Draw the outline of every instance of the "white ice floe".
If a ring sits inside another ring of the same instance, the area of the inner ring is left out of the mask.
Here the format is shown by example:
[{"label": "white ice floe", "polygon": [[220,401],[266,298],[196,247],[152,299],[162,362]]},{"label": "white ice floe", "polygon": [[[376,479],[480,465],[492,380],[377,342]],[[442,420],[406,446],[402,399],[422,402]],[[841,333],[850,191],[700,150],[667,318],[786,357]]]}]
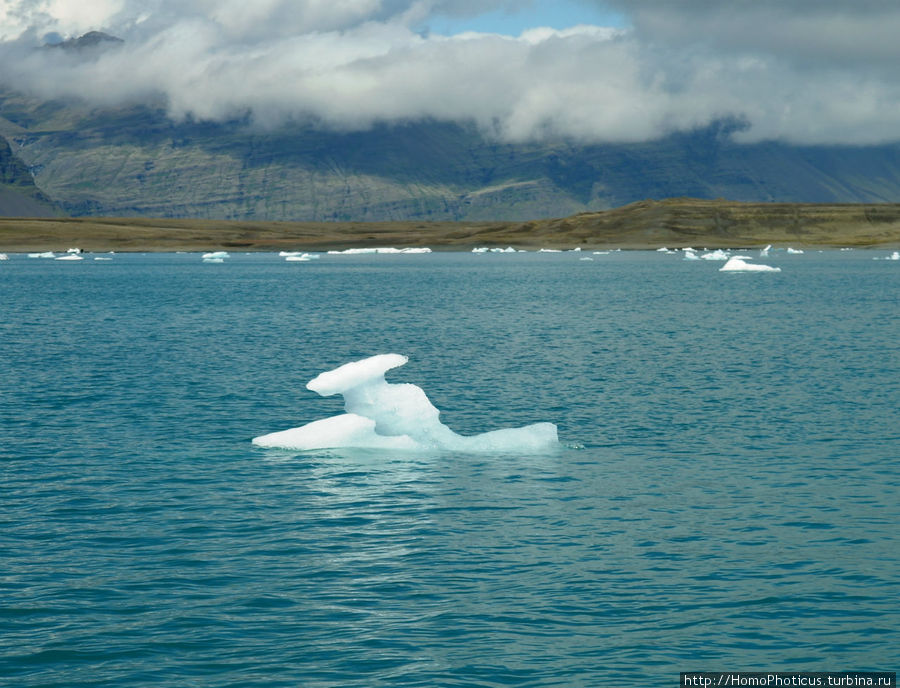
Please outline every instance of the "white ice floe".
[{"label": "white ice floe", "polygon": [[82,254],[83,250],[79,248],[75,247],[67,249],[67,253],[70,254]]},{"label": "white ice floe", "polygon": [[896,261],[900,261],[900,252],[895,251],[889,256],[881,257],[876,257],[872,260],[883,260]]},{"label": "white ice floe", "polygon": [[27,254],[29,258],[37,258],[52,259],[56,258],[56,254],[52,251],[47,251],[45,252],[31,253]]},{"label": "white ice floe", "polygon": [[331,255],[352,255],[375,254],[420,254],[431,253],[432,249],[425,247],[412,247],[400,249],[392,247],[375,247],[373,248],[353,248],[342,250],[329,250],[327,253]]},{"label": "white ice floe", "polygon": [[684,260],[699,260],[700,258],[692,248],[683,249],[684,256]]},{"label": "white ice floe", "polygon": [[786,252],[789,254],[803,254],[804,252],[803,250],[799,249],[795,249],[791,247],[787,247]]},{"label": "white ice floe", "polygon": [[561,250],[557,249],[542,248],[538,250],[538,253],[555,253],[562,252]]},{"label": "white ice floe", "polygon": [[60,261],[82,261],[83,257],[81,255],[72,253],[68,253],[63,256],[55,257],[55,260]]},{"label": "white ice floe", "polygon": [[294,428],[257,437],[251,441],[259,447],[301,450],[346,448],[424,450],[447,450],[480,453],[497,452],[544,453],[559,448],[556,425],[549,423],[539,423],[519,428],[502,429],[471,436],[459,435],[439,421],[440,410],[433,406],[423,390],[414,384],[389,384],[384,377],[387,371],[407,363],[408,357],[397,354],[381,354],[343,365],[338,368],[321,374],[307,384],[307,388],[323,396],[342,395],[346,413]]},{"label": "white ice floe", "polygon": [[716,250],[702,254],[700,257],[705,260],[710,260],[727,261],[729,258],[729,254],[725,251],[721,249]]},{"label": "white ice floe", "polygon": [[95,261],[109,261],[114,260],[110,257],[104,257],[96,256],[92,259]]},{"label": "white ice floe", "polygon": [[320,258],[320,254],[313,254],[305,252],[282,252],[285,258],[285,262],[309,262]]},{"label": "white ice floe", "polygon": [[770,244],[761,249],[760,252],[760,257],[767,257],[769,254],[769,252],[773,246]]},{"label": "white ice floe", "polygon": [[203,253],[202,258],[203,262],[210,263],[223,263],[225,259],[230,257],[227,251],[216,251],[214,252]]},{"label": "white ice floe", "polygon": [[747,263],[750,258],[745,256],[732,256],[718,271],[739,272],[781,272],[780,268],[767,265]]},{"label": "white ice floe", "polygon": [[4,261],[9,260],[9,259],[8,255],[4,253],[0,253],[0,261]]}]

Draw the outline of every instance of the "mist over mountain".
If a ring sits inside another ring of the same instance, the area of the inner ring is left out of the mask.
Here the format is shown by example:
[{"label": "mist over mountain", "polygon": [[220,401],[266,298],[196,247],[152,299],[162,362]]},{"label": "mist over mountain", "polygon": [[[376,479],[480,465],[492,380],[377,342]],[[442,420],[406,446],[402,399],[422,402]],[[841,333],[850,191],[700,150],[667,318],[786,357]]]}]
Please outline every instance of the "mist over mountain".
[{"label": "mist over mountain", "polygon": [[[48,5],[27,0],[12,0],[0,9],[0,135],[10,142],[20,182],[35,185],[68,214],[286,220],[526,220],[615,207],[648,198],[690,197],[783,202],[900,202],[900,81],[895,70],[900,11],[886,2],[790,4],[768,0],[722,6],[709,0],[608,0],[631,21],[622,27],[533,28],[517,36],[469,32],[446,37],[428,32],[428,21],[441,13],[477,14],[485,9],[469,0],[342,2],[272,0],[258,5],[167,0]],[[514,0],[492,0],[483,6],[512,7]]]},{"label": "mist over mountain", "polygon": [[430,119],[377,125],[361,131],[336,131],[302,121],[265,129],[245,118],[222,122],[171,119],[162,106],[96,107],[74,100],[46,100],[6,91],[0,93],[0,130],[40,190],[72,216],[136,216],[287,220],[527,220],[616,207],[642,199],[686,196],[751,201],[810,202],[900,202],[900,146],[799,146],[776,142],[738,143],[733,138],[743,124],[726,121],[644,142],[587,144],[560,137],[516,143],[492,138],[475,125]]}]

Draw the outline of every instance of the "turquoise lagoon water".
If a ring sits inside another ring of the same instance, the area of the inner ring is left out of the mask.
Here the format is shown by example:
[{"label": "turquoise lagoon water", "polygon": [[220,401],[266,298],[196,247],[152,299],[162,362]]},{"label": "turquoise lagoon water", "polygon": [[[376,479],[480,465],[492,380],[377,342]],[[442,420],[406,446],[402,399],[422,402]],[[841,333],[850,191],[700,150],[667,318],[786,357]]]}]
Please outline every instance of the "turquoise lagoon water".
[{"label": "turquoise lagoon water", "polygon": [[[110,261],[57,262],[15,255],[0,265],[2,368],[0,394],[0,684],[14,686],[568,686],[677,685],[679,671],[718,670],[800,671],[895,670],[900,637],[900,453],[899,265],[879,251],[778,253],[763,261],[783,268],[779,274],[720,274],[720,264],[658,253],[466,254],[327,256],[311,263],[287,263],[273,254],[234,255],[221,265],[203,264],[197,254],[117,255]],[[249,439],[339,413],[340,399],[318,397],[303,386],[319,372],[382,351],[407,354],[411,361],[387,379],[421,385],[452,429],[467,434],[542,421],[555,422],[565,447],[547,456],[260,450]]]}]

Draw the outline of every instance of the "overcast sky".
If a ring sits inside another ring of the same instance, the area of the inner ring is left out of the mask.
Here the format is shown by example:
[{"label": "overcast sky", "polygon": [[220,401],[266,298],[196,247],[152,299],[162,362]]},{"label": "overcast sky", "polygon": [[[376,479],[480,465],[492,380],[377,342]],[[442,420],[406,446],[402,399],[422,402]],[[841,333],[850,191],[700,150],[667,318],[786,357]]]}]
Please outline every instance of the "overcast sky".
[{"label": "overcast sky", "polygon": [[[149,100],[164,103],[173,118],[225,119],[248,114],[263,127],[312,118],[323,126],[346,130],[425,117],[475,122],[491,134],[510,140],[562,135],[588,141],[640,141],[730,118],[746,123],[739,140],[777,139],[798,143],[876,143],[900,140],[900,2],[894,0],[479,0],[0,0],[0,81],[47,96],[79,96],[105,106]],[[50,37],[69,37],[100,29],[126,40],[120,47],[77,56],[62,50],[35,50]]]}]

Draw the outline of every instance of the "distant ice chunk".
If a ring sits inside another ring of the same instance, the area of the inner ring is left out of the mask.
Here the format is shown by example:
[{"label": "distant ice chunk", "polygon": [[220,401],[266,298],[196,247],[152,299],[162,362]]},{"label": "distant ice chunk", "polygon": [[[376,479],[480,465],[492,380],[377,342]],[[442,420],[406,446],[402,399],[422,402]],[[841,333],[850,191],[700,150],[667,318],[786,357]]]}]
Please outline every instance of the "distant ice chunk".
[{"label": "distant ice chunk", "polygon": [[760,257],[767,257],[772,247],[772,245],[770,244],[761,249],[760,253]]},{"label": "distant ice chunk", "polygon": [[63,256],[55,257],[55,260],[60,261],[82,261],[83,257],[80,255],[72,253],[68,253]]},{"label": "distant ice chunk", "polygon": [[425,247],[411,247],[400,249],[392,247],[375,247],[373,248],[353,248],[342,250],[329,250],[327,253],[331,255],[353,255],[376,254],[418,254],[431,253],[432,249]]},{"label": "distant ice chunk", "polygon": [[791,247],[787,247],[786,252],[789,254],[803,254],[804,252],[803,250],[799,249],[795,249]]},{"label": "distant ice chunk", "polygon": [[29,258],[34,258],[53,259],[57,257],[53,251],[48,251],[44,252],[31,253],[27,254]]},{"label": "distant ice chunk", "polygon": [[202,257],[204,259],[224,259],[230,257],[228,251],[217,251],[213,252],[208,252],[203,254]]},{"label": "distant ice chunk", "polygon": [[4,261],[9,260],[9,259],[8,255],[4,253],[0,253],[0,261]]},{"label": "distant ice chunk", "polygon": [[691,247],[683,249],[684,256],[684,260],[700,260],[700,258],[695,251]]},{"label": "distant ice chunk", "polygon": [[725,261],[729,260],[729,254],[725,251],[721,249],[716,250],[702,254],[700,257],[705,260],[714,260]]},{"label": "distant ice chunk", "polygon": [[414,384],[392,384],[385,380],[385,372],[408,363],[408,357],[393,353],[378,355],[349,363],[321,374],[307,384],[307,388],[323,396],[342,395],[346,413],[291,429],[256,437],[252,441],[255,446],[301,450],[340,448],[358,448],[424,450],[449,450],[475,453],[496,452],[543,453],[560,448],[556,426],[551,423],[539,423],[519,428],[502,429],[471,436],[459,435],[439,421],[439,409],[433,406],[422,389]]},{"label": "distant ice chunk", "polygon": [[542,249],[539,249],[538,253],[554,253],[563,252],[559,249],[540,248]]},{"label": "distant ice chunk", "polygon": [[736,272],[781,272],[780,268],[767,265],[747,263],[748,257],[737,256],[733,256],[721,267],[719,271]]}]

